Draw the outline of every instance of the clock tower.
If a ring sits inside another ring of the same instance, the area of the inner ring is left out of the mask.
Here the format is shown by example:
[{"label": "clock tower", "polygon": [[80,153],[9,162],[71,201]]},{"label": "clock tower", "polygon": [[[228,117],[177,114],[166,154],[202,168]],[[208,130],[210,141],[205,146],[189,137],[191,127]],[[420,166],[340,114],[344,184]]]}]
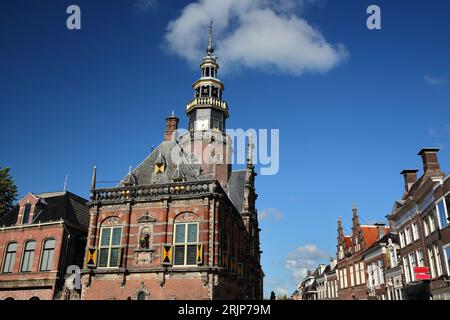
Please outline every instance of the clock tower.
[{"label": "clock tower", "polygon": [[194,97],[186,106],[186,110],[189,126],[189,133],[181,137],[179,142],[184,151],[189,151],[195,161],[199,161],[200,167],[200,175],[204,178],[215,178],[225,190],[231,173],[231,161],[232,151],[231,142],[226,132],[226,120],[229,116],[227,103],[222,98],[222,94],[224,89],[224,85],[217,77],[219,66],[217,62],[217,57],[213,55],[214,51],[212,33],[212,22],[209,28],[209,34],[206,55],[200,64],[201,74],[200,78],[193,83]]},{"label": "clock tower", "polygon": [[201,73],[201,77],[193,83],[194,97],[187,105],[186,111],[188,116],[189,126],[189,131],[205,131],[209,130],[225,132],[225,124],[228,117],[228,108],[227,104],[222,98],[222,94],[224,89],[224,85],[217,77],[219,66],[217,62],[217,57],[213,55],[214,49],[212,35],[212,22],[209,31],[207,54],[202,60],[200,65]]}]

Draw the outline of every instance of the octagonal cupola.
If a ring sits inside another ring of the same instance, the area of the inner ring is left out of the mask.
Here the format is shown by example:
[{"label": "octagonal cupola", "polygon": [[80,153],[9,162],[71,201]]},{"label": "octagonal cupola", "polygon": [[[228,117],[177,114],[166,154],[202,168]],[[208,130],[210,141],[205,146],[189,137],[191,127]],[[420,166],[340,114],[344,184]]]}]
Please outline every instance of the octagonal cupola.
[{"label": "octagonal cupola", "polygon": [[217,57],[213,55],[214,49],[212,31],[212,21],[209,30],[208,44],[205,57],[203,57],[200,67],[200,77],[193,85],[194,93],[194,97],[187,105],[186,111],[189,119],[189,130],[194,131],[216,130],[225,132],[225,120],[228,116],[228,105],[222,98],[224,87],[223,83],[218,78],[218,74],[219,66],[217,62]]}]

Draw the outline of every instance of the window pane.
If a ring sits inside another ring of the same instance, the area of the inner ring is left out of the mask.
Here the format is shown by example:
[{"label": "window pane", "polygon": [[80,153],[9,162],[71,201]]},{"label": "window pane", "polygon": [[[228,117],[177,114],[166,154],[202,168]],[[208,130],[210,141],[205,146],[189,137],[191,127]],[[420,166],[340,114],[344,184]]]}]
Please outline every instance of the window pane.
[{"label": "window pane", "polygon": [[190,224],[189,223],[188,228],[187,242],[197,242],[197,230],[198,225],[196,224]]},{"label": "window pane", "polygon": [[118,267],[120,262],[119,259],[120,248],[112,248],[111,250],[111,254],[110,263],[109,267]]},{"label": "window pane", "polygon": [[121,237],[121,229],[120,227],[118,228],[114,228],[113,230],[112,241],[112,245],[120,245]]},{"label": "window pane", "polygon": [[448,247],[445,249],[447,261],[447,267],[450,272],[450,247]]},{"label": "window pane", "polygon": [[7,252],[16,252],[17,248],[17,243],[11,243],[8,245]]},{"label": "window pane", "polygon": [[55,240],[53,239],[48,239],[50,240],[46,240],[44,245],[44,249],[54,249],[55,247]]},{"label": "window pane", "polygon": [[440,222],[442,228],[448,225],[447,217],[446,216],[445,211],[444,202],[442,199],[440,202],[439,200],[437,207],[438,207],[438,211]]},{"label": "window pane", "polygon": [[30,204],[26,204],[28,205],[25,205],[23,216],[23,224],[27,224],[29,222],[29,218],[31,209],[31,205]]},{"label": "window pane", "polygon": [[100,245],[103,246],[109,246],[110,240],[111,228],[102,228],[101,235],[101,241]]},{"label": "window pane", "polygon": [[187,265],[195,265],[196,263],[196,252],[197,246],[195,245],[188,245],[187,248]]},{"label": "window pane", "polygon": [[99,267],[107,267],[108,259],[108,253],[109,249],[100,249],[99,254]]},{"label": "window pane", "polygon": [[4,266],[3,271],[3,272],[8,273],[12,272],[13,270],[14,263],[16,254],[15,252],[10,252],[6,254]]},{"label": "window pane", "polygon": [[137,296],[137,300],[145,300],[145,298],[146,294],[144,292],[140,291]]},{"label": "window pane", "polygon": [[186,246],[180,246],[180,245],[174,247],[174,265],[184,265],[185,247]]},{"label": "window pane", "polygon": [[184,243],[185,241],[185,224],[176,224],[175,227],[175,242],[178,243]]},{"label": "window pane", "polygon": [[41,266],[41,271],[48,271],[48,261],[49,251],[45,250],[44,250],[42,255]]},{"label": "window pane", "polygon": [[34,251],[27,251],[24,253],[24,257],[21,271],[23,272],[27,272],[31,271],[33,260],[34,255]]},{"label": "window pane", "polygon": [[26,243],[25,250],[34,250],[35,248],[36,242],[34,241],[30,241]]}]

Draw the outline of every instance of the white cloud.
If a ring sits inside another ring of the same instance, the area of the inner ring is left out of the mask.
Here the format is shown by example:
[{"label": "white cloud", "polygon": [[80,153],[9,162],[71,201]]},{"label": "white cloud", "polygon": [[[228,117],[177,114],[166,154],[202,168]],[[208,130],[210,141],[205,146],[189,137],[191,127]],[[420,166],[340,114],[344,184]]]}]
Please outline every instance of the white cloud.
[{"label": "white cloud", "polygon": [[448,78],[445,76],[437,77],[439,76],[432,76],[428,74],[427,73],[424,77],[425,81],[429,84],[433,86],[438,86],[446,84],[448,82]]},{"label": "white cloud", "polygon": [[318,0],[304,0],[300,1],[284,0],[271,1],[267,0],[199,0],[186,6],[179,17],[169,23],[165,37],[167,48],[172,52],[188,60],[193,66],[197,66],[206,47],[208,25],[213,19],[216,51],[223,69],[228,72],[241,67],[264,70],[274,70],[296,75],[301,75],[307,72],[327,72],[347,57],[348,53],[342,44],[333,45],[328,43],[320,31],[305,20],[294,13],[297,7],[303,8],[307,3],[316,3]]},{"label": "white cloud", "polygon": [[280,220],[284,219],[284,214],[280,211],[278,209],[272,208],[267,208],[262,211],[262,212],[258,214],[259,221],[265,221],[271,219]]},{"label": "white cloud", "polygon": [[295,252],[290,253],[285,261],[285,267],[291,272],[294,279],[298,282],[304,279],[307,274],[308,269],[312,271],[321,263],[327,263],[331,255],[328,253],[317,248],[317,246],[312,244],[306,244],[306,245],[298,247],[293,251]]}]

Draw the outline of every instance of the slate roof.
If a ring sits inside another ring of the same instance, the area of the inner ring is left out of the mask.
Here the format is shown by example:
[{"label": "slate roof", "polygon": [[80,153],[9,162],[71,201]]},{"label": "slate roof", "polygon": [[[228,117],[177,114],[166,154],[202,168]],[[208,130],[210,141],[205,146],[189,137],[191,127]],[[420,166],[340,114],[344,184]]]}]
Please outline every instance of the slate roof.
[{"label": "slate roof", "polygon": [[[124,177],[116,187],[122,187],[128,184],[132,181],[139,185],[146,185],[172,183],[174,179],[179,179],[183,177],[184,181],[197,181],[214,179],[213,174],[202,174],[200,171],[200,164],[197,164],[189,159],[178,143],[173,141],[164,141],[156,148],[134,169]],[[225,191],[238,212],[242,212],[244,201],[244,195],[246,174],[246,170],[239,170],[231,173],[227,186]],[[164,162],[165,168],[164,173],[155,173],[155,165],[160,162]],[[172,160],[172,152],[182,155],[183,160],[179,163]]]},{"label": "slate roof", "polygon": [[[89,209],[86,204],[89,201],[67,191],[61,192],[52,192],[37,194],[32,194],[40,199],[33,216],[33,220],[30,224],[41,222],[45,222],[56,221],[61,219],[69,221],[87,230],[89,226]],[[17,204],[11,211],[0,217],[0,226],[3,226],[7,227],[16,225],[17,219],[19,212],[19,207]]]},{"label": "slate roof", "polygon": [[231,173],[230,178],[227,185],[226,191],[230,199],[238,211],[238,212],[242,212],[243,208],[244,200],[245,182],[246,176],[246,170],[241,170],[239,171],[235,171]]},{"label": "slate roof", "polygon": [[[206,175],[200,176],[200,164],[189,163],[189,162],[185,154],[177,143],[173,141],[163,141],[160,145],[151,152],[136,168],[131,171],[133,175],[139,185],[146,185],[170,183],[178,165],[172,159],[172,152],[182,154],[183,161],[179,164],[180,169],[184,174],[187,181],[191,181],[206,180],[212,177],[207,177]],[[164,173],[155,173],[155,165],[162,160],[164,162],[165,168]],[[129,173],[119,184],[118,187],[124,186],[124,182],[128,181]]]}]

